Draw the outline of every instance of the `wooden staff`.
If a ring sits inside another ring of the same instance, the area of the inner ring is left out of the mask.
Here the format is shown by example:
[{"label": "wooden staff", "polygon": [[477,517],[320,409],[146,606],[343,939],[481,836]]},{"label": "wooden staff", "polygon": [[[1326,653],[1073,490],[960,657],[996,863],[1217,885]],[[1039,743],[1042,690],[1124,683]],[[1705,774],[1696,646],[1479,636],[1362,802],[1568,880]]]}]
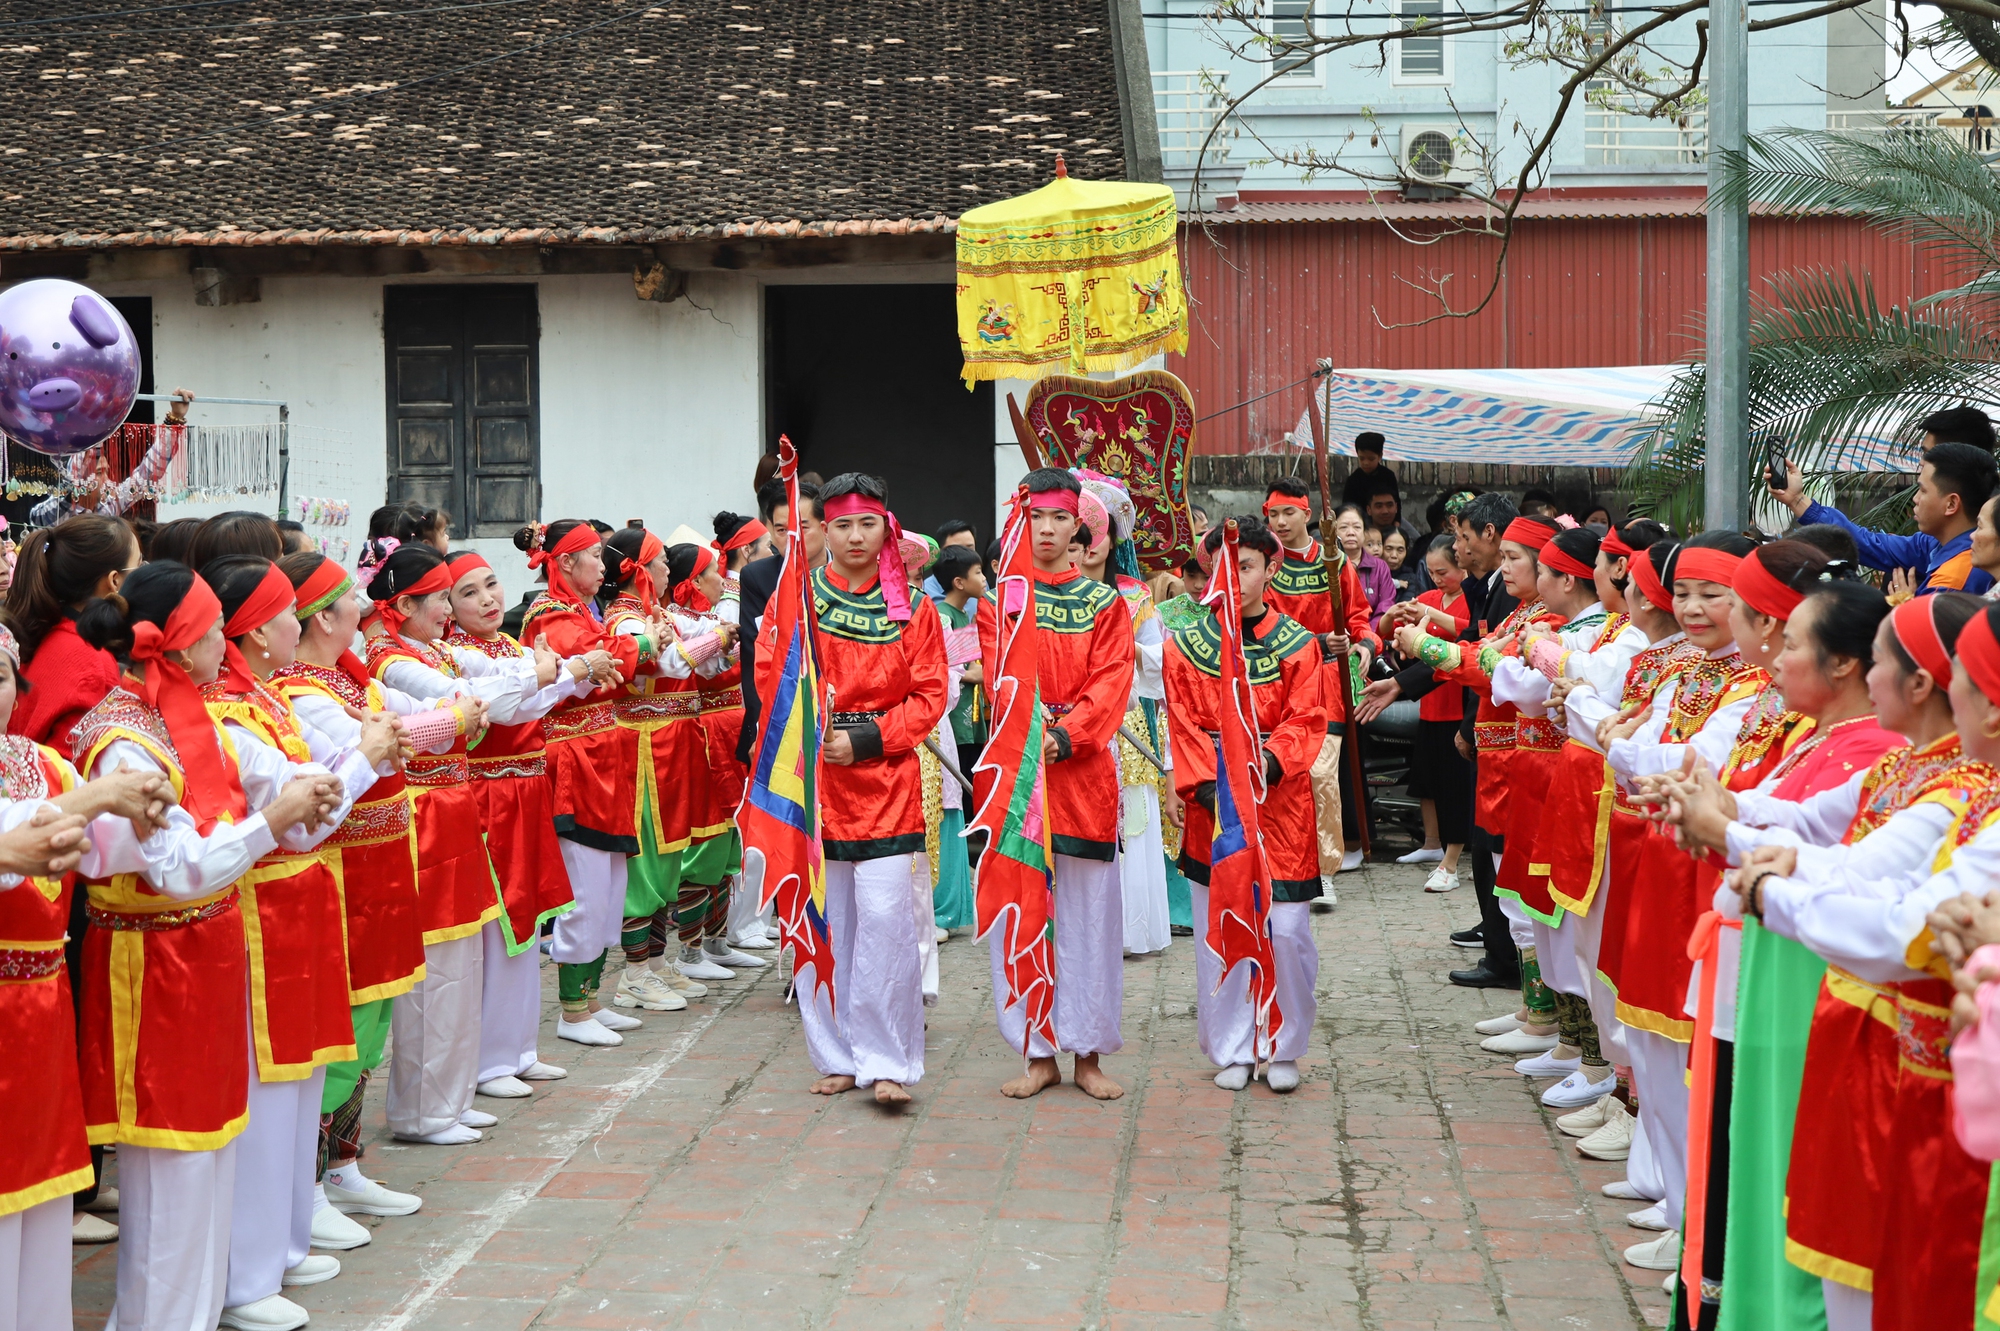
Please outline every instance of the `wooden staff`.
[{"label": "wooden staff", "polygon": [[[1328,595],[1336,634],[1347,637],[1345,606],[1341,574],[1346,562],[1334,533],[1335,509],[1331,498],[1329,452],[1324,422],[1315,419],[1309,410],[1321,503],[1320,540],[1323,566],[1328,580]],[[1358,817],[1360,846],[1365,858],[1372,853],[1367,787],[1359,751],[1359,731],[1349,672],[1349,653],[1344,649],[1336,653],[1335,662],[1344,715],[1343,736],[1347,773]],[[1315,371],[1314,380],[1324,382],[1332,367],[1324,362]]]}]

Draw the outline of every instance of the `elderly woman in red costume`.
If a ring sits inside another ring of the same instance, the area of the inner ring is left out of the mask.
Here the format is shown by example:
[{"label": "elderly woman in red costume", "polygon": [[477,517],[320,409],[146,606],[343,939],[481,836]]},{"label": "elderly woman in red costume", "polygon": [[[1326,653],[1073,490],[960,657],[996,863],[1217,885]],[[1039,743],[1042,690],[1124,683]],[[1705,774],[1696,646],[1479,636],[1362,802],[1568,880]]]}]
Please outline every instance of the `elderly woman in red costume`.
[{"label": "elderly woman in red costume", "polygon": [[92,602],[78,619],[79,635],[128,664],[119,686],[75,726],[71,740],[81,771],[96,774],[127,768],[166,776],[180,797],[166,824],[139,843],[143,866],[91,879],[84,973],[82,1087],[90,1141],[119,1146],[121,1232],[114,1321],[126,1331],[183,1331],[215,1325],[225,1310],[236,1144],[248,1120],[248,1076],[253,1063],[245,928],[235,884],[259,859],[281,847],[303,854],[323,838],[347,802],[339,781],[258,746],[237,746],[208,713],[199,686],[223,665],[223,609],[211,588],[183,565],[161,560],[128,576],[119,596]]},{"label": "elderly woman in red costume", "polygon": [[[928,598],[913,597],[900,550],[900,528],[887,509],[884,482],[859,473],[843,473],[823,484],[817,504],[826,521],[828,565],[812,572],[808,588],[815,601],[814,639],[830,717],[822,751],[821,799],[827,923],[834,953],[833,1012],[822,985],[802,980],[798,988],[808,1050],[821,1077],[811,1089],[827,1096],[869,1086],[878,1104],[905,1104],[924,1071],[924,1020],[919,925],[912,879],[913,859],[926,848],[918,749],[945,707],[947,664],[939,618]],[[773,624],[761,646],[771,661],[776,650]]]},{"label": "elderly woman in red costume", "polygon": [[[552,683],[543,684],[547,653],[534,652],[500,630],[507,604],[497,574],[478,552],[458,552],[449,558],[452,628],[444,642],[459,679],[488,706],[490,725],[477,750],[469,753],[471,779],[498,888],[502,912],[482,929],[482,983],[478,1093],[504,1099],[531,1095],[528,1082],[560,1079],[566,1070],[539,1061],[536,1042],[541,1018],[540,954],[536,946],[543,922],[569,908],[573,899],[554,828],[552,799],[546,772],[542,718],[562,700],[585,693],[612,674],[609,655],[598,651],[564,660]],[[424,677],[411,667],[412,683]]]}]

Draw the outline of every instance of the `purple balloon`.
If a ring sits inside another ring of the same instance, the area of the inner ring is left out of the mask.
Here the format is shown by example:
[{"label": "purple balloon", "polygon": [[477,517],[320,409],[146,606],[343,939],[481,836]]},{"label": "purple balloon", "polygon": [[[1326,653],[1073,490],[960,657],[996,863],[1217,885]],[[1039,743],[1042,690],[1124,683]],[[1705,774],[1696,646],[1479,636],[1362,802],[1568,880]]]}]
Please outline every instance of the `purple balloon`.
[{"label": "purple balloon", "polygon": [[131,411],[140,380],[139,349],[133,332],[115,307],[79,284],[61,279],[33,279],[0,291],[0,433],[34,451],[56,456],[78,453],[104,440],[122,424]]}]

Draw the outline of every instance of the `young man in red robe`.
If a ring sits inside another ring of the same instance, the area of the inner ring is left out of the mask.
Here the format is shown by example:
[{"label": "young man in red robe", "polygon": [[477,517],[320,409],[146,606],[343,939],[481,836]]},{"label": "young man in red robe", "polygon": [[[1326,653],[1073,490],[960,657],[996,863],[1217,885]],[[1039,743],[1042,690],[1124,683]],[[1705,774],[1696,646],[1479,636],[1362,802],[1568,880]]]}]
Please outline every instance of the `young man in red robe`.
[{"label": "young man in red robe", "polygon": [[[1007,1002],[1004,929],[992,932],[994,988],[999,1027],[1011,1044],[1029,1058],[1028,1070],[1001,1088],[1009,1097],[1026,1098],[1062,1080],[1056,1059],[1058,1049],[1075,1055],[1075,1084],[1098,1100],[1117,1099],[1124,1089],[1099,1068],[1100,1056],[1122,1048],[1123,903],[1118,868],[1120,785],[1113,740],[1124,717],[1134,668],[1134,637],[1129,613],[1115,587],[1084,576],[1070,563],[1069,546],[1078,526],[1081,485],[1068,471],[1044,468],[1029,473],[1024,482],[1029,493],[1040,700],[1048,717],[1043,754],[1054,870],[1055,1044],[1028,1030],[1024,1006]],[[979,621],[984,656],[992,659],[997,616],[981,615]]]},{"label": "young man in red robe", "polygon": [[[830,713],[819,789],[827,919],[835,960],[831,1004],[819,984],[798,993],[809,1052],[822,1077],[811,1089],[827,1096],[870,1085],[879,1104],[904,1104],[923,1073],[925,1023],[912,857],[926,850],[922,782],[917,750],[944,714],[948,663],[937,612],[928,598],[912,593],[899,548],[900,528],[885,507],[886,487],[879,478],[851,472],[833,477],[818,491],[828,562],[809,576],[815,608],[815,649]],[[775,624],[767,624],[761,646],[766,655],[776,651]]]},{"label": "young man in red robe", "polygon": [[[1323,889],[1332,896],[1334,874],[1361,866],[1361,851],[1344,849],[1340,753],[1346,715],[1338,680],[1338,653],[1346,651],[1357,665],[1352,678],[1365,682],[1369,665],[1381,653],[1381,639],[1370,626],[1371,607],[1360,575],[1350,562],[1342,561],[1340,572],[1342,622],[1335,624],[1321,547],[1309,534],[1310,510],[1305,483],[1290,476],[1271,482],[1264,505],[1265,521],[1284,549],[1283,557],[1272,569],[1265,595],[1266,604],[1320,636],[1327,652],[1323,696],[1328,718],[1327,732],[1310,774],[1317,825],[1319,866]],[[1366,815],[1350,791],[1346,802],[1358,818]]]}]

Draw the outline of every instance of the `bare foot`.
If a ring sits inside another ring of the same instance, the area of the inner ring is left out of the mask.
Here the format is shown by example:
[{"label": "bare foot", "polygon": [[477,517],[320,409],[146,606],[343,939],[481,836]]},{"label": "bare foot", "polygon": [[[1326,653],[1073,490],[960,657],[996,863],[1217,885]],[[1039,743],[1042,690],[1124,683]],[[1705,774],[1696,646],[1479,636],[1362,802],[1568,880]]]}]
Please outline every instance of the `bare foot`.
[{"label": "bare foot", "polygon": [[1011,1098],[1024,1099],[1029,1098],[1052,1086],[1060,1084],[1061,1075],[1054,1057],[1031,1059],[1027,1071],[1021,1076],[1007,1082],[1001,1087],[1002,1094]]},{"label": "bare foot", "polygon": [[1078,1056],[1075,1061],[1074,1079],[1078,1087],[1093,1098],[1106,1101],[1118,1099],[1124,1094],[1124,1088],[1107,1076],[1099,1067],[1098,1056],[1094,1055]]},{"label": "bare foot", "polygon": [[811,1094],[832,1096],[854,1089],[856,1084],[854,1077],[845,1075],[831,1075],[822,1078],[813,1084],[810,1090]]},{"label": "bare foot", "polygon": [[880,1105],[901,1105],[911,1103],[912,1097],[907,1089],[900,1084],[885,1080],[878,1080],[873,1085],[875,1101]]}]

